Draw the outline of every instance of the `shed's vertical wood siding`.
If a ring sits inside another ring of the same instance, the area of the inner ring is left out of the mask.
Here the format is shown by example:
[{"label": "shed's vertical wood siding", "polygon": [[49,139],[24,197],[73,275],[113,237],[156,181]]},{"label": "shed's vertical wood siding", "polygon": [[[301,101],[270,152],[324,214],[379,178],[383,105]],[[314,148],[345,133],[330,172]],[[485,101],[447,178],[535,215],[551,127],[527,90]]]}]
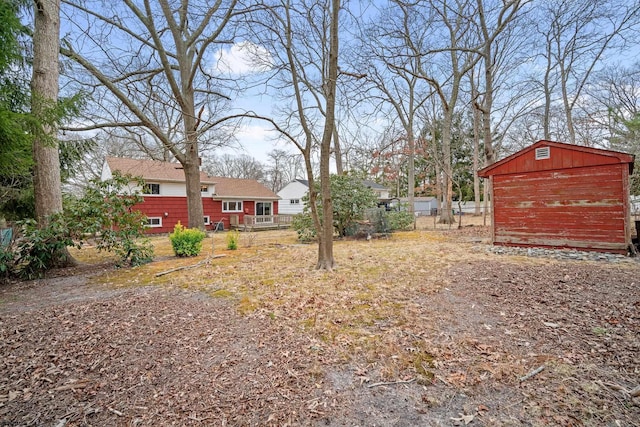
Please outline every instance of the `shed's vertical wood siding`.
[{"label": "shed's vertical wood siding", "polygon": [[[523,246],[541,246],[571,248],[626,253],[631,241],[631,231],[629,213],[629,171],[634,157],[627,154],[547,141],[539,142],[480,171],[479,176],[490,178],[493,208],[492,213],[492,239],[495,244]],[[550,158],[535,160],[535,148],[550,146]]]},{"label": "shed's vertical wood siding", "polygon": [[624,165],[609,165],[585,168],[577,168],[521,174],[494,176],[494,243],[612,250],[627,252],[627,217],[621,183]]}]

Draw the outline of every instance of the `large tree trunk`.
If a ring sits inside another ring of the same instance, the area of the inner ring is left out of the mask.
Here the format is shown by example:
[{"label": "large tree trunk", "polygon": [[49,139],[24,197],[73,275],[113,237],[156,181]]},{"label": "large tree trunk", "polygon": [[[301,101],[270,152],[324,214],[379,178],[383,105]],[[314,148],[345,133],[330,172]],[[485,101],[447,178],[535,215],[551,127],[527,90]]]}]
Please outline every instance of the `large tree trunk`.
[{"label": "large tree trunk", "polygon": [[[178,61],[182,66],[180,70],[180,85],[182,97],[181,110],[184,132],[187,141],[186,150],[177,157],[184,169],[188,209],[188,227],[204,230],[204,213],[202,201],[200,174],[200,164],[197,123],[195,105],[194,86],[191,80],[191,69],[189,65],[194,63],[194,54],[193,50],[185,48],[185,44],[182,38],[178,35],[174,36]],[[165,12],[169,17],[171,12],[167,10]]]},{"label": "large tree trunk", "polygon": [[33,46],[34,51],[33,72],[31,83],[32,97],[31,107],[33,116],[39,121],[41,128],[35,132],[35,138],[33,142],[35,207],[36,219],[41,226],[46,225],[47,216],[62,210],[61,182],[59,156],[55,124],[48,118],[48,111],[56,107],[59,89],[59,78],[58,61],[60,20],[59,16],[60,6],[60,0],[40,0],[34,2],[34,23]]},{"label": "large tree trunk", "polygon": [[189,157],[183,165],[186,182],[186,187],[188,207],[188,227],[193,228],[198,228],[204,230],[204,214],[202,200],[202,195],[200,187],[200,172],[199,159],[195,151],[195,155]]},{"label": "large tree trunk", "polygon": [[[35,0],[34,5],[33,62],[33,72],[31,82],[32,97],[31,102],[31,111],[40,128],[35,130],[33,144],[35,212],[38,226],[42,228],[47,225],[49,216],[63,211],[62,201],[61,178],[56,123],[51,118],[50,112],[56,107],[59,89],[59,56],[60,8],[60,0]],[[73,261],[66,248],[57,255],[55,265],[63,265]]]}]

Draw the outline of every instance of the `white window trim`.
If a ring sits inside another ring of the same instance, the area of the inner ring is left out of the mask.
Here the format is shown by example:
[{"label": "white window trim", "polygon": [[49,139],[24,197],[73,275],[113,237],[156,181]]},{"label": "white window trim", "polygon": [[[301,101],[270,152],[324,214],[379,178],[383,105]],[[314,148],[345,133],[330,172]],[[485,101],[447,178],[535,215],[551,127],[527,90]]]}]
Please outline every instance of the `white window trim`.
[{"label": "white window trim", "polygon": [[290,199],[290,204],[300,204],[300,199]]},{"label": "white window trim", "polygon": [[[274,203],[271,201],[255,201],[255,215],[264,216],[273,216]],[[269,211],[272,212],[268,215],[259,215],[258,212],[258,204],[261,204],[259,203],[265,204],[269,204]]]},{"label": "white window trim", "polygon": [[[229,200],[225,200],[223,201],[222,202],[222,212],[230,212],[228,213],[237,212],[243,212],[243,201]],[[237,209],[233,210],[228,209],[228,204],[230,203],[234,203],[236,204],[236,208]]]},{"label": "white window trim", "polygon": [[204,225],[209,225],[211,224],[210,220],[210,216],[206,215],[208,216],[204,216]]},{"label": "white window trim", "polygon": [[[161,228],[162,226],[162,217],[147,217],[147,221],[146,226],[148,228]],[[152,220],[158,220],[158,224],[154,224],[150,223],[151,221]]]},{"label": "white window trim", "polygon": [[[143,196],[160,196],[161,194],[161,185],[158,183],[145,183],[145,186],[143,186]],[[150,193],[145,193],[144,190],[146,186],[150,186],[153,185],[157,185],[158,187],[158,192],[157,194],[149,192]]]}]

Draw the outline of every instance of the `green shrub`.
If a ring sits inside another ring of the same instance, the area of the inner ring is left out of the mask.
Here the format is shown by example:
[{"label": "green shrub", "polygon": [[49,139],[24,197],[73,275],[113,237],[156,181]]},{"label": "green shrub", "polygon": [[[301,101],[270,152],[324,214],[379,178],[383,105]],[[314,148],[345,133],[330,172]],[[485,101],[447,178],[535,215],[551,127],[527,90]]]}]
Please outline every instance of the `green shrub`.
[{"label": "green shrub", "polygon": [[233,230],[229,232],[228,231],[226,238],[227,245],[227,249],[232,250],[236,250],[238,247],[239,236],[239,232],[237,230]]},{"label": "green shrub", "polygon": [[391,211],[387,213],[387,220],[389,227],[392,231],[399,230],[403,230],[408,228],[414,224],[414,218],[413,214],[407,211]]},{"label": "green shrub", "polygon": [[72,237],[80,243],[89,236],[93,236],[96,243],[96,248],[100,251],[114,252],[119,258],[117,266],[129,265],[133,266],[142,265],[153,260],[153,248],[148,238],[144,238],[146,218],[140,211],[132,209],[135,205],[140,203],[144,200],[139,192],[132,192],[129,188],[131,182],[135,182],[141,189],[144,185],[144,181],[140,178],[124,175],[116,172],[111,179],[102,181],[98,178],[91,181],[84,194],[80,199],[70,200],[65,208],[65,216],[72,229]]},{"label": "green shrub", "polygon": [[39,228],[37,222],[31,218],[18,223],[21,228],[21,237],[17,244],[16,251],[15,272],[24,279],[33,279],[42,276],[46,270],[65,264],[68,261],[66,247],[75,246],[71,234],[62,214],[54,214],[48,218],[48,223],[45,227]]},{"label": "green shrub", "polygon": [[204,231],[194,228],[186,229],[179,221],[174,228],[174,232],[169,235],[173,250],[175,255],[182,257],[199,255],[202,249],[202,242],[206,235]]},{"label": "green shrub", "polygon": [[153,249],[149,239],[144,238],[145,216],[131,207],[143,201],[141,194],[128,190],[130,182],[137,182],[140,187],[144,184],[142,180],[131,176],[114,173],[113,179],[102,181],[98,178],[91,181],[82,197],[66,199],[64,212],[55,214],[47,218],[46,225],[40,226],[31,218],[18,223],[20,230],[20,238],[9,247],[3,247],[0,251],[0,275],[17,275],[25,279],[30,279],[42,276],[46,270],[67,264],[70,256],[66,248],[74,246],[80,248],[86,239],[92,237],[98,250],[113,252],[119,256],[118,267],[127,264],[134,267],[151,261],[153,257]]},{"label": "green shrub", "polygon": [[292,219],[291,225],[292,229],[296,231],[299,240],[303,242],[311,242],[316,240],[316,231],[311,214],[309,213],[302,213],[300,214],[296,214]]},{"label": "green shrub", "polygon": [[[365,185],[361,180],[351,176],[343,175],[331,175],[330,181],[333,212],[333,225],[336,233],[341,237],[349,236],[349,231],[357,230],[358,226],[357,222],[363,220],[366,209],[375,207],[377,202],[377,197],[373,190]],[[318,200],[318,212],[322,212],[321,205],[321,200]]]},{"label": "green shrub", "polygon": [[15,256],[11,246],[7,245],[8,246],[0,246],[0,284],[3,279],[7,279],[13,271],[15,267]]},{"label": "green shrub", "polygon": [[153,246],[148,238],[137,240],[124,240],[119,246],[114,249],[114,252],[118,255],[119,260],[116,264],[119,268],[126,264],[133,266],[139,266],[150,262],[153,260],[154,254]]},{"label": "green shrub", "polygon": [[[346,175],[330,175],[330,188],[332,204],[333,230],[338,236],[343,237],[357,233],[359,229],[359,222],[364,219],[365,211],[376,206],[377,200],[376,194],[359,179]],[[304,212],[293,217],[292,228],[297,231],[299,241],[308,242],[316,240],[317,234],[310,211],[309,201],[309,193],[302,198],[305,204]],[[315,182],[315,189],[318,194],[316,205],[318,213],[322,216],[322,199],[320,195],[320,182]]]}]

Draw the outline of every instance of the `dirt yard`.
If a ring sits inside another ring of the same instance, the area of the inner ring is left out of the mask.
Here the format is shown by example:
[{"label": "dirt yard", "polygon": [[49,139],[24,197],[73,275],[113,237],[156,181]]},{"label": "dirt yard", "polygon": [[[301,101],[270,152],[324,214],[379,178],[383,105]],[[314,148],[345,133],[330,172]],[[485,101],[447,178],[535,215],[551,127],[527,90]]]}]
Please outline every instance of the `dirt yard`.
[{"label": "dirt yard", "polygon": [[316,246],[298,244],[290,231],[242,234],[239,251],[226,251],[224,233],[208,238],[202,256],[189,259],[173,258],[166,235],[155,240],[157,260],[141,268],[116,270],[107,258],[87,247],[74,254],[87,265],[55,273],[43,280],[0,286],[0,426],[287,426],[640,426],[640,263],[633,258],[618,262],[568,261],[497,254],[487,251],[487,227],[433,228],[428,218],[416,230],[370,241],[336,241],[337,270],[331,274],[314,270]]}]

